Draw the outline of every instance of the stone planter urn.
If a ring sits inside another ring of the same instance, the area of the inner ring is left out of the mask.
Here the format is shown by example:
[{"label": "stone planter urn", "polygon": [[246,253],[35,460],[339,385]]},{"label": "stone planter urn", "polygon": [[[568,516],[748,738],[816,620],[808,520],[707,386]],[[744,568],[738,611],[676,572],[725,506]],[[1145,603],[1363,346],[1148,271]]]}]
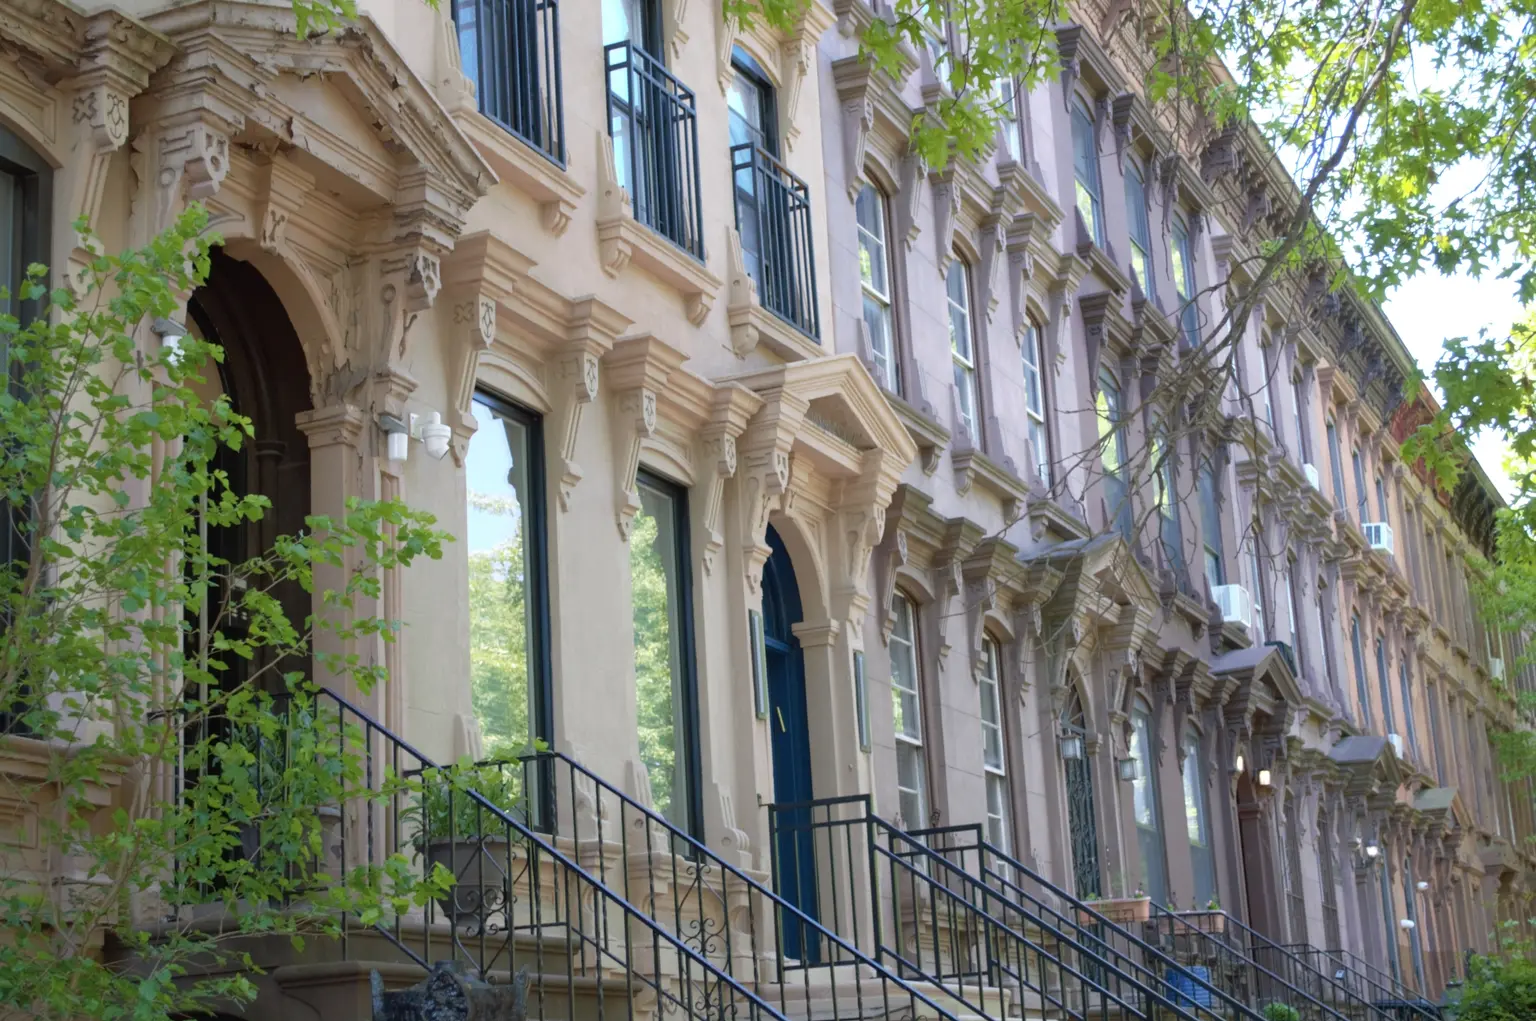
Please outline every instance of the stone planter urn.
[{"label": "stone planter urn", "polygon": [[437,899],[446,919],[457,928],[468,928],[472,934],[504,930],[510,921],[506,916],[510,909],[512,887],[528,864],[522,855],[514,852],[510,841],[498,834],[481,837],[466,837],[454,841],[442,840],[428,842],[422,850],[428,870],[439,864],[454,875],[454,887]]}]

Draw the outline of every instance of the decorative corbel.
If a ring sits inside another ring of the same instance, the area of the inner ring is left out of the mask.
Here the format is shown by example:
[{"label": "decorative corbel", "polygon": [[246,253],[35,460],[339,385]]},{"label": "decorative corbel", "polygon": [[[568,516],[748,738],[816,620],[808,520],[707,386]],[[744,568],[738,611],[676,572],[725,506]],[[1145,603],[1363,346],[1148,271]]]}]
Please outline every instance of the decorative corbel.
[{"label": "decorative corbel", "polygon": [[1000,302],[999,276],[1005,260],[1006,230],[1007,224],[1003,216],[990,213],[977,232],[977,243],[981,254],[980,277],[982,292],[979,296],[989,324],[993,321]]},{"label": "decorative corbel", "polygon": [[1068,24],[1058,28],[1056,32],[1061,80],[1066,109],[1070,112],[1075,83],[1079,73],[1078,51],[1081,39],[1082,26],[1077,24]]},{"label": "decorative corbel", "polygon": [[586,406],[595,399],[599,388],[599,362],[596,353],[589,350],[580,350],[568,354],[559,361],[559,375],[567,402],[561,428],[559,449],[560,453],[559,503],[562,511],[568,511],[572,493],[584,474],[575,458],[581,423]]},{"label": "decorative corbel", "polygon": [[937,263],[941,279],[946,279],[950,265],[954,258],[954,232],[961,206],[961,196],[958,182],[954,179],[953,168],[940,172],[929,173],[929,178],[932,185],[935,217]]},{"label": "decorative corbel", "polygon": [[737,19],[729,14],[726,5],[722,3],[716,6],[716,45],[717,79],[722,97],[727,95],[734,77],[733,54],[738,25]]},{"label": "decorative corbel", "polygon": [[1012,325],[1016,342],[1022,342],[1029,325],[1027,302],[1030,282],[1035,275],[1035,259],[1029,248],[1029,235],[1010,230],[1006,242],[1008,282]]},{"label": "decorative corbel", "polygon": [[495,299],[483,292],[476,292],[455,303],[452,308],[453,336],[458,340],[457,349],[450,353],[453,360],[453,406],[457,421],[451,422],[457,441],[454,450],[455,463],[462,466],[464,445],[477,427],[472,405],[481,355],[492,346],[496,334],[497,310]]},{"label": "decorative corbel", "polygon": [[781,93],[786,99],[781,109],[782,122],[785,126],[784,139],[787,149],[792,152],[800,133],[798,112],[803,88],[815,58],[815,39],[810,33],[804,23],[794,37],[783,44],[780,57],[784,83]]},{"label": "decorative corbel", "polygon": [[898,528],[887,539],[880,557],[877,562],[880,569],[880,632],[882,644],[888,644],[895,622],[895,607],[896,581],[901,567],[908,563],[909,557],[908,541],[905,532]]},{"label": "decorative corbel", "polygon": [[1169,230],[1172,212],[1177,203],[1177,184],[1182,158],[1179,153],[1175,152],[1157,160],[1158,187],[1161,194],[1163,216],[1162,220],[1164,231]]},{"label": "decorative corbel", "polygon": [[885,531],[886,509],[889,493],[875,480],[867,480],[862,485],[863,492],[855,496],[839,514],[842,536],[844,560],[842,575],[838,578],[834,598],[834,607],[838,618],[847,622],[851,637],[856,644],[862,644],[862,627],[868,608],[867,582],[872,552]]},{"label": "decorative corbel", "polygon": [[685,28],[688,8],[688,0],[668,0],[662,5],[665,33],[674,61],[681,59],[687,43],[690,37]]},{"label": "decorative corbel", "polygon": [[629,541],[634,517],[642,507],[637,480],[640,456],[644,442],[655,434],[657,422],[657,396],[653,389],[643,386],[627,390],[617,395],[617,406],[614,424],[614,447],[623,454],[618,463],[616,522],[621,536],[625,543]]},{"label": "decorative corbel", "polygon": [[259,193],[258,207],[259,223],[259,242],[263,250],[275,255],[283,255],[288,224],[301,208],[315,185],[314,177],[297,166],[283,154],[273,154],[258,171]]},{"label": "decorative corbel", "polygon": [[1014,619],[1015,640],[1012,647],[1013,659],[1011,665],[1016,689],[1022,702],[1031,687],[1035,671],[1034,654],[1037,643],[1043,639],[1044,630],[1043,613],[1039,603],[1032,602],[1015,610]]},{"label": "decorative corbel", "polygon": [[903,199],[897,206],[897,228],[901,235],[906,249],[909,253],[921,231],[921,225],[918,217],[922,191],[920,184],[929,175],[926,160],[915,150],[909,150],[901,165],[901,195]]},{"label": "decorative corbel", "polygon": [[623,235],[621,223],[633,218],[631,198],[617,175],[612,138],[604,126],[597,129],[599,147],[599,188],[597,214],[600,260],[604,273],[610,277],[618,277],[628,264],[632,253],[632,245]]},{"label": "decorative corbel", "polygon": [[753,320],[752,312],[759,304],[757,286],[747,269],[739,233],[733,225],[728,230],[728,308],[732,350],[739,357],[744,357],[756,349],[760,336],[760,329]]},{"label": "decorative corbel", "polygon": [[866,94],[845,99],[842,109],[842,121],[845,169],[848,180],[849,201],[855,200],[865,184],[864,169],[869,135],[874,123],[874,102]]},{"label": "decorative corbel", "polygon": [[706,576],[712,574],[714,560],[725,543],[719,527],[723,503],[723,495],[726,480],[734,476],[737,468],[736,438],[725,425],[713,425],[705,431],[702,441],[705,453],[704,463],[713,467],[707,477],[704,521],[706,533],[702,561]]},{"label": "decorative corbel", "polygon": [[146,235],[155,236],[167,229],[181,212],[185,202],[209,199],[218,192],[229,169],[229,136],[237,114],[230,110],[228,117],[211,116],[206,119],[200,114],[194,119],[180,119],[146,130],[133,144],[148,165],[139,177],[152,183],[154,194],[150,219],[145,228]]},{"label": "decorative corbel", "polygon": [[952,615],[949,611],[951,602],[964,591],[962,571],[958,560],[952,560],[933,568],[933,587],[937,595],[936,614],[939,640],[938,655],[941,662],[946,660],[952,648]]},{"label": "decorative corbel", "polygon": [[1124,155],[1131,143],[1131,115],[1135,96],[1129,91],[1117,94],[1110,103],[1110,117],[1116,148],[1116,158],[1119,169],[1124,173]]},{"label": "decorative corbel", "polygon": [[997,581],[989,576],[984,576],[966,584],[964,589],[968,630],[968,650],[973,681],[978,682],[982,669],[983,647],[986,633],[985,616],[997,606]]},{"label": "decorative corbel", "polygon": [[755,593],[760,590],[762,573],[771,552],[766,542],[766,533],[769,516],[788,490],[791,476],[791,459],[788,451],[773,447],[751,453],[746,457],[747,465],[741,493],[744,536],[743,545],[746,564],[746,579],[750,592]]}]

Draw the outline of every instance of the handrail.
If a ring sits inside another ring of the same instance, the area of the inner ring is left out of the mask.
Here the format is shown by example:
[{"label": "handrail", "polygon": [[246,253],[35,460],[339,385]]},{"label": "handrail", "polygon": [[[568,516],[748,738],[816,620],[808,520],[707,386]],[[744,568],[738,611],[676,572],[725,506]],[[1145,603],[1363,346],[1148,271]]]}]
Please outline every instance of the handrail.
[{"label": "handrail", "polygon": [[[753,896],[768,903],[780,919],[771,960],[777,963],[775,982],[782,1002],[785,998],[785,975],[796,969],[804,973],[804,992],[809,1003],[811,973],[823,970],[830,978],[832,1021],[839,1017],[838,982],[849,983],[858,1002],[853,1018],[864,1017],[865,994],[857,978],[839,977],[849,964],[879,981],[887,1015],[890,1011],[892,987],[914,1012],[920,1004],[924,1015],[947,1021],[958,1021],[954,1013],[764,884],[708,847],[696,836],[562,752],[543,749],[518,757],[526,777],[534,767],[554,794],[556,819],[570,828],[572,842],[581,850],[597,849],[600,875],[610,868],[600,850],[603,844],[602,821],[616,817],[602,802],[604,794],[617,800],[620,852],[625,864],[624,889],[632,888],[631,859],[663,854],[662,887],[655,869],[645,865],[645,894],[654,912],[665,909],[670,887],[673,916],[678,928],[694,939],[703,953],[719,951],[728,971],[743,954],[750,958],[755,984],[762,986],[758,968],[768,955],[757,946],[758,919],[751,905]],[[709,885],[709,870],[716,870],[728,899],[730,885],[746,895],[748,920],[747,945],[733,944],[730,925],[714,925],[702,914],[695,920],[689,913]],[[794,925],[802,941],[808,935],[814,938],[817,949],[832,951],[836,959],[790,968],[783,953],[786,922]],[[568,771],[570,802],[559,803],[558,770]],[[639,850],[631,852],[630,829],[640,830]],[[589,821],[590,833],[582,834],[583,818]]]},{"label": "handrail", "polygon": [[[1222,911],[1189,912],[1179,913],[1154,903],[1152,924],[1156,925],[1163,919],[1167,919],[1171,937],[1173,928],[1180,928],[1186,936],[1238,954],[1246,960],[1257,976],[1271,980],[1291,995],[1299,994],[1307,1001],[1336,1018],[1343,1019],[1350,1016],[1323,1000],[1322,995],[1328,995],[1333,1004],[1342,1003],[1353,1011],[1359,1011],[1374,1021],[1391,1021],[1382,1011],[1333,980],[1281,951],[1278,945]],[[1317,997],[1291,979],[1278,974],[1270,967],[1261,963],[1255,955],[1258,949],[1273,949],[1280,952],[1282,958],[1299,967],[1319,982]],[[1221,916],[1228,931],[1235,929],[1269,945],[1256,948],[1250,941],[1237,948],[1189,920],[1192,916]],[[1359,1021],[1358,1014],[1352,1021]]]},{"label": "handrail", "polygon": [[[977,851],[977,869],[984,885],[989,878],[1003,887],[993,893],[1014,902],[1010,906],[1024,917],[1029,924],[1079,945],[1090,941],[1102,950],[1085,950],[1111,967],[1128,974],[1133,982],[1154,992],[1158,985],[1168,985],[1167,979],[1128,954],[1115,948],[1106,936],[1093,931],[1093,927],[1122,939],[1146,959],[1164,966],[1222,1005],[1223,1014],[1197,1002],[1187,993],[1175,992],[1178,1002],[1168,1001],[1167,1008],[1181,1015],[1198,1013],[1202,1016],[1262,1021],[1261,1015],[1235,997],[1184,966],[1092,908],[1038,876],[1013,857],[986,840],[979,824],[959,824],[909,832],[911,837],[921,839],[935,838],[945,841],[941,854]],[[1093,919],[1092,928],[1025,890],[1014,879],[987,863],[988,855],[1017,875],[1027,877],[1070,905],[1068,910]],[[968,834],[974,839],[971,845],[956,845],[951,838]],[[1061,924],[1077,935],[1075,940],[1062,931]]]},{"label": "handrail", "polygon": [[[680,1009],[685,1018],[706,1021],[738,1011],[756,1021],[789,1021],[784,1012],[655,921],[518,818],[474,789],[461,789],[429,758],[338,693],[322,688],[296,696],[279,696],[289,720],[282,738],[287,750],[294,725],[321,728],[327,702],[334,713],[338,753],[359,755],[358,810],[341,810],[340,862],[376,865],[413,844],[424,869],[436,870],[429,853],[443,835],[453,850],[456,881],[446,907],[450,959],[463,959],[486,977],[518,970],[518,937],[532,941],[536,983],[528,1004],[529,1018],[543,1019],[546,1000],[555,999],[554,1016],[569,1016],[577,996],[592,995],[598,1000],[597,1017],[604,1018],[605,985],[624,985],[623,1016],[635,1017],[637,986],[647,988],[665,1013]],[[343,915],[342,952],[350,959],[349,934],[374,930],[423,968],[433,964],[436,901],[428,901],[419,932],[406,933],[408,921],[400,916],[351,929]],[[446,833],[433,824],[434,813],[446,816]],[[432,790],[425,784],[441,776],[446,788]],[[348,832],[346,820],[350,814],[363,832]],[[439,799],[443,814],[426,807],[429,799]],[[461,847],[470,851],[467,865],[456,860]],[[421,778],[420,787],[403,781],[412,776]],[[416,829],[405,822],[415,812]],[[545,972],[553,957],[558,970]],[[560,945],[561,969],[553,947]],[[541,866],[554,867],[552,878]]]},{"label": "handrail", "polygon": [[1379,981],[1367,972],[1346,959],[1346,954],[1360,964],[1368,964],[1346,950],[1323,950],[1308,943],[1285,943],[1282,948],[1304,962],[1309,958],[1320,958],[1339,970],[1333,974],[1333,980],[1339,981],[1339,973],[1348,972],[1351,980],[1372,991],[1375,1000],[1391,1000],[1402,1010],[1413,1010],[1426,1021],[1439,1021],[1439,1009],[1422,992],[1416,992],[1383,972],[1379,972],[1386,981]]}]

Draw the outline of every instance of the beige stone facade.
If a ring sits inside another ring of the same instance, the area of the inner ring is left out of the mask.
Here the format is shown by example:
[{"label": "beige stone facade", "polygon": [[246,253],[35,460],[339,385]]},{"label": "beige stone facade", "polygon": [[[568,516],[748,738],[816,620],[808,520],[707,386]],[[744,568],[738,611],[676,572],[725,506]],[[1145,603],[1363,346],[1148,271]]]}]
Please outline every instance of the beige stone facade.
[{"label": "beige stone facade", "polygon": [[[1487,631],[1473,612],[1468,555],[1488,551],[1496,493],[1480,474],[1439,495],[1397,457],[1398,442],[1431,398],[1409,391],[1410,356],[1376,308],[1305,285],[1273,287],[1256,309],[1216,410],[1174,439],[1166,473],[1131,471],[1152,424],[1142,404],[1222,316],[1289,185],[1247,133],[1182,135],[1135,91],[1146,54],[1101,3],[1076,4],[1060,33],[1064,74],[1020,97],[986,160],[933,169],[910,150],[910,124],[945,88],[940,46],[910,55],[899,79],[860,64],[854,32],[877,13],[862,0],[814,0],[793,34],[729,28],[716,4],[661,0],[616,47],[615,4],[364,3],[355,25],[305,42],[286,4],[209,0],[88,12],[51,0],[5,3],[0,94],[7,174],[42,187],[29,256],[73,273],[86,255],[69,224],[86,215],[109,250],[149,239],[190,201],[206,202],[225,247],[207,287],[188,298],[187,325],[240,350],[225,385],[259,424],[250,484],[273,496],[278,530],[366,497],[399,497],[432,514],[461,541],[386,585],[378,611],[407,622],[401,641],[362,653],[387,659],[392,682],[360,706],[425,753],[444,761],[486,750],[490,724],[469,680],[495,652],[472,629],[475,558],[520,535],[523,620],[517,740],[536,734],[749,870],[773,872],[768,804],[870,794],[877,814],[909,830],[974,823],[1023,863],[1084,898],[1147,894],[1180,910],[1219,905],[1275,942],[1348,952],[1434,998],[1500,920],[1524,917],[1532,883],[1532,790],[1498,781],[1486,734],[1513,720],[1509,688],[1533,685],[1519,640]],[[636,557],[655,555],[663,585],[662,665],[637,666]],[[387,422],[437,413],[453,432],[447,457],[387,458]],[[499,24],[525,56],[512,63],[485,40]]]}]

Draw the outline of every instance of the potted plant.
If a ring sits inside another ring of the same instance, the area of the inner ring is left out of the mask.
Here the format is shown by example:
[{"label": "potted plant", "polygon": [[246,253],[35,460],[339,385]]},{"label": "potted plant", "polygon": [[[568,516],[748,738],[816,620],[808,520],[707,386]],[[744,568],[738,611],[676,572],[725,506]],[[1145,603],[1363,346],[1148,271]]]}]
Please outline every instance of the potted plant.
[{"label": "potted plant", "polygon": [[426,770],[419,777],[419,795],[401,817],[413,844],[429,869],[439,866],[451,874],[452,888],[437,901],[454,925],[484,926],[491,915],[507,907],[521,854],[515,846],[518,834],[509,819],[521,822],[527,818],[522,764],[513,758],[501,758],[479,763],[462,762],[453,766]]},{"label": "potted plant", "polygon": [[1280,1002],[1271,1002],[1264,1007],[1261,1012],[1266,1021],[1301,1021],[1301,1015],[1296,1007]]},{"label": "potted plant", "polygon": [[[1150,920],[1151,902],[1143,888],[1138,884],[1131,896],[1113,897],[1100,900],[1094,904],[1094,909],[1101,915],[1110,921],[1122,925],[1140,924]],[[1120,884],[1112,883],[1112,888]]]},{"label": "potted plant", "polygon": [[1193,926],[1204,932],[1214,935],[1223,935],[1226,931],[1226,916],[1223,912],[1218,897],[1212,896],[1203,909],[1182,913],[1182,917]]}]

